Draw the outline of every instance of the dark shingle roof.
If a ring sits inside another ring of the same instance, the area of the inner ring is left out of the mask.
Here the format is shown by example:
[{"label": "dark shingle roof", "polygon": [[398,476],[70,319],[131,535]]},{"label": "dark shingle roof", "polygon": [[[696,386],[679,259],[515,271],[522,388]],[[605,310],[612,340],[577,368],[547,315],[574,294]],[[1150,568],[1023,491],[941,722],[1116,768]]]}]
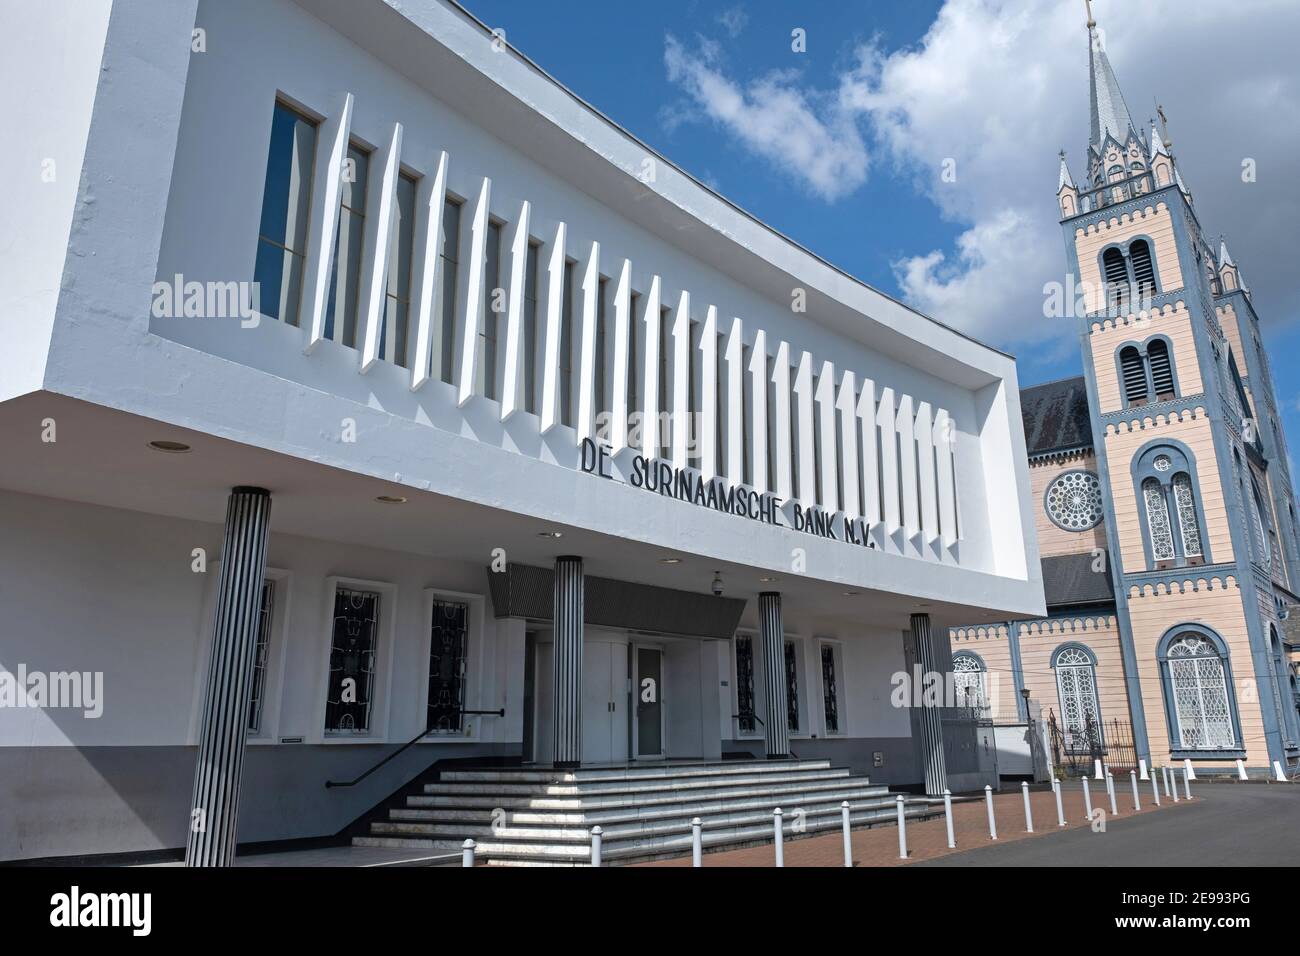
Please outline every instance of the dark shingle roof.
[{"label": "dark shingle roof", "polygon": [[1094,571],[1093,567],[1096,560],[1090,551],[1078,554],[1046,557],[1041,560],[1046,603],[1049,608],[1114,602],[1115,598],[1108,562],[1104,557],[1100,566],[1106,570]]},{"label": "dark shingle roof", "polygon": [[1021,389],[1020,398],[1028,455],[1033,455],[1085,446],[1092,446],[1093,442],[1085,382],[1082,376],[1043,384]]}]

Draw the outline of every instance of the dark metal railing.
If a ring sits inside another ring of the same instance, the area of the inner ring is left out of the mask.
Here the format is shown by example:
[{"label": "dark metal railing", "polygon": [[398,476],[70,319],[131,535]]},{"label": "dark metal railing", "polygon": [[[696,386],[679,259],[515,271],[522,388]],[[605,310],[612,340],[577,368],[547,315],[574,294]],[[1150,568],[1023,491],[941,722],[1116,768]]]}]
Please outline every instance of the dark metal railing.
[{"label": "dark metal railing", "polygon": [[[379,761],[367,770],[355,778],[349,781],[339,781],[327,780],[324,785],[328,789],[354,786],[428,735],[436,732],[438,728],[427,728],[415,737]],[[497,710],[481,710],[463,709],[457,712],[460,716],[471,715],[482,715],[503,717],[506,709],[502,708]]]}]

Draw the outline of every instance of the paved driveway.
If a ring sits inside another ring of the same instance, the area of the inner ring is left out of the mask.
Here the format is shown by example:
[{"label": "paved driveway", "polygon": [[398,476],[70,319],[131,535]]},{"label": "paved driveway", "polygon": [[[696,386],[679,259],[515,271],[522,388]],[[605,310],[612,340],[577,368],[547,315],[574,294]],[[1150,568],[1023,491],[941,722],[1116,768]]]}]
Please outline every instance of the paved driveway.
[{"label": "paved driveway", "polygon": [[912,864],[925,866],[1300,866],[1300,784],[1214,784],[1193,782],[1194,800],[1173,812],[1110,820],[1104,834],[1081,828],[1058,832],[1049,839],[1016,841],[953,854]]}]

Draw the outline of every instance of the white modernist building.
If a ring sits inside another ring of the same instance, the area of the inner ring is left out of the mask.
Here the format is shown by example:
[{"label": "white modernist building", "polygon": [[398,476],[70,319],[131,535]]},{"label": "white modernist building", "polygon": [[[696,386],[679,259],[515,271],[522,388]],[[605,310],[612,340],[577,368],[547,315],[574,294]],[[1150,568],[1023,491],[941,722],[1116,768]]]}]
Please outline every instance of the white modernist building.
[{"label": "white modernist building", "polygon": [[74,15],[58,5],[13,5],[0,44],[9,203],[0,262],[0,582],[8,614],[0,638],[0,860],[185,847],[192,862],[227,862],[234,843],[333,835],[430,766],[488,762],[561,766],[734,758],[825,758],[893,785],[943,786],[941,722],[890,702],[896,672],[948,669],[947,627],[1044,613],[1014,360],[872,290],[738,209],[576,97],[457,5],[443,0],[87,0]]}]

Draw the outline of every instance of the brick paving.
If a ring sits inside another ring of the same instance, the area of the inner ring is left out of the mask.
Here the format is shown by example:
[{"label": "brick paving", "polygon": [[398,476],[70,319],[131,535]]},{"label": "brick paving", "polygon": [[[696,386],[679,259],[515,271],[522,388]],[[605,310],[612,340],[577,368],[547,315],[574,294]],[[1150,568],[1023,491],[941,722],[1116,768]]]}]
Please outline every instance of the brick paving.
[{"label": "brick paving", "polygon": [[[851,836],[854,866],[896,866],[990,846],[985,800],[953,802],[953,820],[957,849],[949,850],[941,805],[937,818],[924,821],[908,820],[906,827],[909,856],[907,862],[899,858],[897,828],[893,825],[853,830]],[[1028,839],[1048,839],[1057,832],[1088,827],[1081,785],[1066,785],[1061,796],[1067,827],[1059,828],[1054,797],[1050,790],[1031,791],[1030,797],[1035,833],[1026,833],[1023,799],[1020,789],[1008,790],[993,796],[999,844]],[[787,834],[784,844],[784,866],[843,866],[843,835],[838,829],[831,834],[794,840]],[[1110,816],[1109,801],[1103,783],[1092,781],[1092,807],[1105,809],[1109,823],[1176,809],[1189,803],[1175,804],[1161,792],[1162,806],[1157,809],[1151,800],[1150,782],[1139,782],[1142,811],[1134,813],[1129,779],[1116,780],[1117,816]],[[703,866],[772,867],[775,853],[770,843],[762,846],[703,854]],[[645,866],[692,866],[689,853],[683,857],[641,864]]]}]

